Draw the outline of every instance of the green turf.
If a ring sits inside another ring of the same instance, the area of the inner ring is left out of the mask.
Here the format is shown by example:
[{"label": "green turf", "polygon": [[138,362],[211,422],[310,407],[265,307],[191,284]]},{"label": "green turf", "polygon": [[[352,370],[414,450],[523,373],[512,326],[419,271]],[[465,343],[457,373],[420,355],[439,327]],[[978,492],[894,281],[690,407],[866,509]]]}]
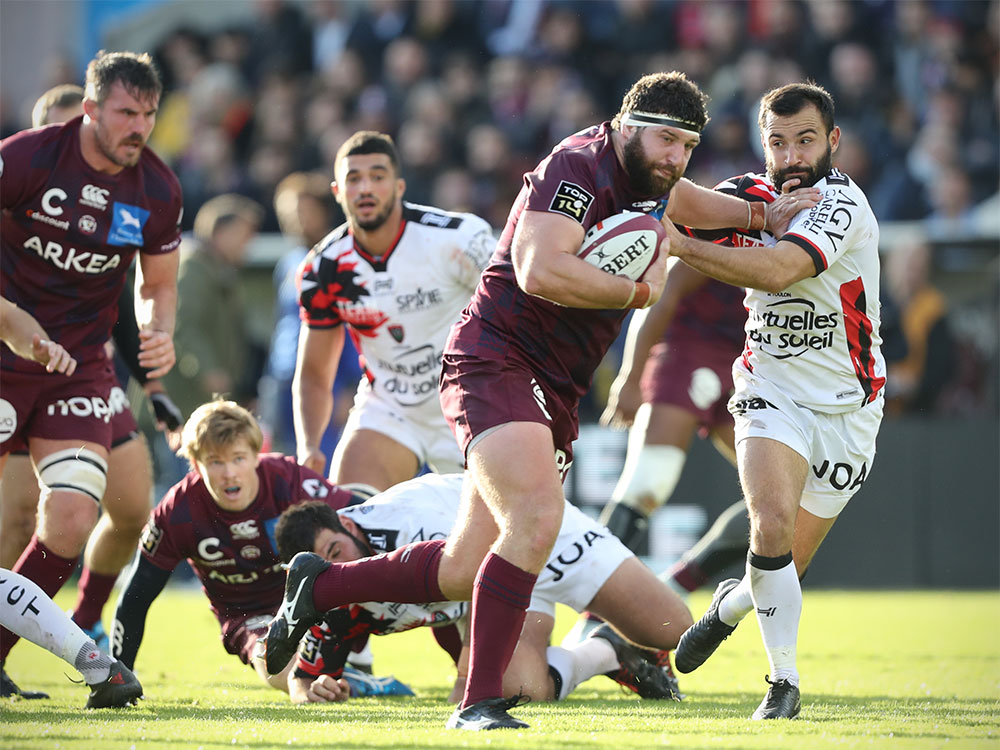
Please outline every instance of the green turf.
[{"label": "green turf", "polygon": [[[764,693],[767,666],[754,620],[745,621],[708,664],[680,681],[689,698],[680,704],[639,701],[602,676],[584,684],[563,704],[532,704],[516,711],[532,728],[520,732],[462,733],[442,729],[451,708],[445,701],[454,672],[426,630],[373,639],[377,673],[393,673],[416,689],[417,698],[361,699],[342,705],[292,706],[221,648],[215,623],[200,592],[169,588],[153,605],[137,667],[147,697],[137,709],[84,712],[85,688],[67,681],[73,671],[32,644],[18,644],[8,660],[8,671],[23,687],[50,691],[52,701],[0,701],[0,748],[116,749],[229,748],[387,748],[442,749],[472,747],[511,748],[743,748],[810,750],[814,748],[1000,748],[1000,596],[995,592],[806,592],[798,660],[803,677],[803,711],[798,721],[758,723],[746,720]],[[692,596],[691,608],[698,616],[708,604],[708,593]],[[559,636],[573,624],[568,609],[558,615]]]}]

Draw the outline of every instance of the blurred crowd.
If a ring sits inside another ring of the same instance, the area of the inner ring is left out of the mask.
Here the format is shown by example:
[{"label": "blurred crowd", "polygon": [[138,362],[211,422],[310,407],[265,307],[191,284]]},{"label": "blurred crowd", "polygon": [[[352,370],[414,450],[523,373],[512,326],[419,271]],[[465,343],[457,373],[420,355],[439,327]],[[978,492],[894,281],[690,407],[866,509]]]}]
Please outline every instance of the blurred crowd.
[{"label": "blurred crowd", "polygon": [[[257,0],[248,23],[211,32],[189,27],[169,30],[153,50],[166,84],[152,146],[176,171],[184,189],[186,230],[209,200],[223,193],[251,197],[262,209],[257,230],[284,233],[275,199],[277,185],[291,173],[318,173],[330,178],[335,150],[357,128],[392,133],[401,151],[409,201],[480,214],[499,231],[526,172],[562,137],[614,115],[629,84],[645,72],[682,69],[709,94],[711,119],[687,175],[705,186],[763,165],[756,130],[757,101],[763,90],[810,77],[833,93],[843,137],[836,163],[864,188],[881,223],[921,221],[922,233],[901,243],[925,254],[923,277],[928,286],[939,266],[961,271],[968,256],[940,245],[956,238],[997,237],[1000,154],[997,81],[1000,8],[998,0],[739,0],[420,0],[314,1]],[[996,402],[995,283],[985,307],[949,333],[949,348],[927,345],[936,320],[948,318],[947,301],[939,300],[934,321],[915,324],[903,281],[888,289],[898,309],[900,361],[906,360],[907,393],[897,393],[899,410],[969,413]],[[916,396],[924,370],[935,373],[933,397]],[[304,235],[300,231],[286,243],[301,258]],[[331,205],[331,227],[340,222],[339,209]],[[975,338],[965,350],[962,331]]]}]

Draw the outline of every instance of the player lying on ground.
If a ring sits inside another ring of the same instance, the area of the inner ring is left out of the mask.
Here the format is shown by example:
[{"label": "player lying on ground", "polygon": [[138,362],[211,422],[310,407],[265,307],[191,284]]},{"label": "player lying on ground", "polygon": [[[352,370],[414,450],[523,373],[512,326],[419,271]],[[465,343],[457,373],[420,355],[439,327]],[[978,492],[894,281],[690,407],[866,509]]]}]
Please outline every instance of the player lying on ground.
[{"label": "player lying on ground", "polygon": [[[522,694],[537,700],[564,699],[579,683],[603,672],[644,697],[680,699],[667,654],[692,619],[686,605],[611,533],[566,502],[560,535],[535,587],[522,632],[503,682],[504,696]],[[286,603],[269,630],[265,653],[269,673],[284,670],[299,641],[286,618],[295,602],[312,601],[312,583],[320,571],[352,565],[353,561],[394,550],[419,539],[444,539],[455,525],[461,499],[462,475],[425,475],[396,486],[360,505],[334,512],[319,503],[305,503],[283,512],[275,531],[279,552],[285,560],[293,557],[286,586]],[[461,621],[468,612],[468,602],[409,604],[371,602],[364,590],[344,588],[345,606],[324,613],[312,610],[311,627],[302,644],[288,688],[294,702],[346,700],[347,694],[337,677],[355,638]],[[601,627],[590,638],[569,648],[549,647],[556,602],[598,613],[616,628]],[[462,665],[453,700],[462,696]]]},{"label": "player lying on ground", "polygon": [[277,688],[287,690],[285,675],[270,676],[250,660],[257,641],[281,603],[284,575],[269,533],[282,510],[295,503],[317,498],[338,508],[354,500],[350,492],[333,487],[324,477],[278,454],[260,454],[262,435],[258,423],[248,411],[233,402],[217,401],[199,406],[186,423],[182,435],[182,450],[191,462],[192,471],[168,492],[152,513],[139,545],[139,554],[118,600],[113,629],[112,654],[132,668],[141,644],[147,612],[180,561],[187,559],[200,581],[220,626],[225,651],[252,665],[267,682]]}]

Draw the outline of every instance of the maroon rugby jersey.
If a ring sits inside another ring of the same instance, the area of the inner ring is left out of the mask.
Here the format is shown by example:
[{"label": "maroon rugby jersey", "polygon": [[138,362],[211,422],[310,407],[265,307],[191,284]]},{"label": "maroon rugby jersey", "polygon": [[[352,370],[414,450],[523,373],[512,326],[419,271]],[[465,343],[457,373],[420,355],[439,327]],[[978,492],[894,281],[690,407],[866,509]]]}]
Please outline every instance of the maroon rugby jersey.
[{"label": "maroon rugby jersey", "polygon": [[[744,341],[744,331],[747,315],[744,304],[745,290],[710,278],[705,284],[687,296],[679,303],[673,319],[664,336],[665,341],[681,347],[685,341],[712,342],[732,348],[738,353]],[[766,178],[758,174],[746,173],[721,182],[713,189],[749,201],[772,202],[778,195]],[[763,244],[760,231],[731,229],[709,230],[688,230],[690,234],[701,239],[729,246],[759,246]]]},{"label": "maroon rugby jersey", "polygon": [[578,399],[589,389],[594,371],[618,334],[627,310],[598,310],[563,307],[523,292],[516,282],[511,256],[511,242],[523,210],[556,212],[578,221],[586,231],[598,222],[624,210],[647,212],[659,207],[667,196],[643,196],[631,191],[627,175],[614,151],[609,121],[565,138],[533,171],[524,175],[524,184],[514,204],[492,258],[458,324],[453,327],[444,353],[494,359],[514,359],[523,363],[547,381],[554,392]]},{"label": "maroon rugby jersey", "polygon": [[274,533],[278,518],[284,509],[299,502],[312,499],[323,500],[336,510],[345,506],[352,500],[351,492],[337,488],[317,473],[280,454],[261,454],[257,472],[260,483],[258,496],[247,509],[237,512],[225,511],[217,505],[199,475],[193,471],[170,490],[154,509],[142,537],[140,548],[146,559],[163,570],[172,571],[183,559],[187,559],[200,581],[217,619],[224,624],[228,618],[247,614],[274,613],[281,604],[286,576],[280,565]]},{"label": "maroon rugby jersey", "polygon": [[[0,224],[0,293],[36,318],[52,338],[83,363],[100,357],[117,316],[117,304],[127,271],[136,252],[159,254],[176,250],[180,241],[181,188],[175,175],[148,147],[143,150],[138,164],[113,175],[95,171],[84,161],[80,146],[81,115],[67,123],[19,132],[0,143],[0,205],[3,209]],[[15,357],[7,348],[2,352],[2,367],[32,371],[38,366]]]}]

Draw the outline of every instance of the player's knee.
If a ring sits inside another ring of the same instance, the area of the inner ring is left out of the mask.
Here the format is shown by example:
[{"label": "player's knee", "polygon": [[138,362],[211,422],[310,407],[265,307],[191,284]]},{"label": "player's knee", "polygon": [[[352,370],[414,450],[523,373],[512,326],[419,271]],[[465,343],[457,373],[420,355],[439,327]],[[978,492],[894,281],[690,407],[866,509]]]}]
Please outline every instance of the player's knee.
[{"label": "player's knee", "polygon": [[102,456],[85,448],[58,451],[39,461],[38,470],[41,488],[40,519],[40,529],[43,540],[54,535],[61,537],[69,547],[82,546],[97,520],[97,508],[106,487],[107,464]]},{"label": "player's knee", "polygon": [[89,497],[96,503],[100,503],[106,489],[108,468],[107,461],[97,453],[86,448],[73,448],[51,453],[38,463],[39,478],[43,495],[55,492],[69,492],[76,493]]},{"label": "player's knee", "polygon": [[545,562],[558,536],[562,520],[551,516],[540,516],[528,524],[524,524],[517,531],[512,530],[517,546],[526,552],[526,559],[531,559],[539,569]]},{"label": "player's knee", "polygon": [[751,511],[751,546],[754,551],[763,554],[767,554],[766,549],[773,553],[775,549],[783,552],[790,549],[792,536],[794,532],[795,513],[778,506],[764,510],[756,509]]},{"label": "player's knee", "polygon": [[674,490],[681,474],[686,458],[686,452],[679,447],[668,445],[643,445],[634,459],[627,459],[625,469],[613,495],[614,500],[647,513],[665,503]]}]

